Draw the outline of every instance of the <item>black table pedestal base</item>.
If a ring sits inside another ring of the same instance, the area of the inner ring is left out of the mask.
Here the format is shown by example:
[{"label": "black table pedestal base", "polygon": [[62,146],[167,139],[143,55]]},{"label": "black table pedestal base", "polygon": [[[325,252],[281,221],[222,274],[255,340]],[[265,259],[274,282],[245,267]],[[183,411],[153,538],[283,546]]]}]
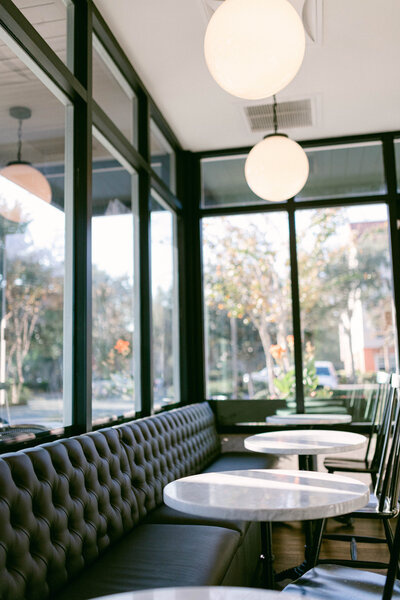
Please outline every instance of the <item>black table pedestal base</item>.
[{"label": "black table pedestal base", "polygon": [[306,525],[310,525],[309,533],[311,538],[307,543],[305,547],[305,560],[299,565],[282,571],[274,575],[274,581],[281,581],[285,579],[296,580],[309,570],[315,566],[318,558],[322,539],[322,535],[325,522],[325,518],[320,520],[310,521],[306,521]]},{"label": "black table pedestal base", "polygon": [[260,558],[262,562],[263,579],[266,589],[274,589],[275,577],[273,566],[274,556],[272,550],[272,526],[270,522],[260,522],[261,538],[261,553]]},{"label": "black table pedestal base", "polygon": [[311,568],[305,559],[300,565],[287,569],[275,574],[275,581],[279,582],[289,578],[292,581],[297,579],[305,573]]}]

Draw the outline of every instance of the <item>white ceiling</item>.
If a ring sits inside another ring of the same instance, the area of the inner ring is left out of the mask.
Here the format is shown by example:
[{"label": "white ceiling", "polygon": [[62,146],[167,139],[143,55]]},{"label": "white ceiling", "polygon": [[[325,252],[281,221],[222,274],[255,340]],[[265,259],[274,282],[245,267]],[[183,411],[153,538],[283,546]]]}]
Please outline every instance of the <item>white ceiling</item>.
[{"label": "white ceiling", "polygon": [[[315,123],[311,126],[288,130],[291,137],[302,140],[400,129],[400,86],[399,75],[400,53],[400,0],[314,0],[322,12],[321,43],[307,43],[305,58],[299,73],[290,85],[278,94],[278,101],[311,98]],[[96,0],[96,4],[184,148],[193,151],[253,145],[269,132],[252,133],[244,116],[243,107],[254,103],[234,98],[219,88],[209,74],[203,56],[203,40],[206,27],[204,0]],[[304,0],[292,0],[298,6]]]}]

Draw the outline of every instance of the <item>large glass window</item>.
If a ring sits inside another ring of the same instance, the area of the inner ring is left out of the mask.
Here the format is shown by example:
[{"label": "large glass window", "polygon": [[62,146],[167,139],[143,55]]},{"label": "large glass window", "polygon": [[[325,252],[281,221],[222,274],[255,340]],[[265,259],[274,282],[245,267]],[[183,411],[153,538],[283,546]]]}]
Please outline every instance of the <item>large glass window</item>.
[{"label": "large glass window", "polygon": [[366,389],[373,387],[376,371],[383,369],[389,372],[396,369],[391,267],[388,232],[387,210],[385,205],[362,206],[299,211],[296,216],[296,223],[304,361],[303,366],[309,370],[309,384],[306,390],[306,405],[312,406],[312,397],[329,399],[342,398],[344,404],[351,401],[360,390],[367,401]]},{"label": "large glass window", "polygon": [[39,2],[36,0],[13,0],[15,5],[19,8],[28,21],[33,25],[38,32],[59,57],[72,69],[73,65],[73,10],[74,6],[72,0],[47,0]]},{"label": "large glass window", "polygon": [[286,213],[264,214],[203,218],[203,261],[206,344],[206,369],[207,399],[252,399],[293,398],[295,385],[289,262],[288,224]]},{"label": "large glass window", "polygon": [[95,100],[107,115],[131,143],[137,145],[137,133],[135,125],[136,105],[136,98],[131,88],[107,52],[96,37],[97,36],[93,36],[93,96]]},{"label": "large glass window", "polygon": [[65,143],[66,117],[65,107],[25,65],[20,58],[7,49],[9,60],[4,63],[0,75],[0,88],[7,91],[1,117],[0,150],[0,421],[0,439],[10,437],[20,430],[33,432],[58,426],[71,424],[72,417],[70,388],[63,379],[69,380],[68,367],[71,363],[71,347],[63,348],[70,338],[70,330],[63,325],[71,322],[71,288],[66,286],[66,238],[71,239],[70,231],[66,232],[65,212],[70,213],[70,196],[65,193],[65,185],[70,179],[65,177],[66,165]]},{"label": "large glass window", "polygon": [[92,245],[92,293],[93,301],[92,370],[93,374],[92,391],[92,414],[94,423],[100,419],[121,416],[140,409],[140,399],[135,393],[135,372],[138,366],[137,342],[134,327],[134,216],[137,204],[137,177],[125,168],[95,137],[93,143],[93,192]]},{"label": "large glass window", "polygon": [[156,410],[179,401],[179,337],[178,324],[179,306],[178,299],[176,219],[173,213],[153,190],[150,201],[151,219],[151,282],[152,304],[152,368],[153,390],[153,408]]},{"label": "large glass window", "polygon": [[306,149],[310,167],[309,177],[305,186],[296,197],[297,200],[308,200],[315,199],[377,195],[386,193],[386,188],[383,163],[382,144],[378,142],[342,145],[311,149]]}]

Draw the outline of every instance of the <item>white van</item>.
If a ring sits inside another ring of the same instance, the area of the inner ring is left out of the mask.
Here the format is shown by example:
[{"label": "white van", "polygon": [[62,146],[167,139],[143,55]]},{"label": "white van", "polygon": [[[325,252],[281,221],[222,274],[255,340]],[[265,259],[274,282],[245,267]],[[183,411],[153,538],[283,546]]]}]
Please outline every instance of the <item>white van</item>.
[{"label": "white van", "polygon": [[339,382],[335,368],[332,362],[328,361],[315,361],[316,374],[318,378],[318,386],[321,387],[336,388]]}]

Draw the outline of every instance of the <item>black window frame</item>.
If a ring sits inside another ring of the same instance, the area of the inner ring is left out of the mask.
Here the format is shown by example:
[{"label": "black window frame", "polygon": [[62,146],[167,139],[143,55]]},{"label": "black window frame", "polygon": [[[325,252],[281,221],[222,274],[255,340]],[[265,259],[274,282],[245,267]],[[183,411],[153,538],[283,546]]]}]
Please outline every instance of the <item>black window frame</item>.
[{"label": "black window frame", "polygon": [[[397,356],[400,346],[400,238],[399,234],[400,216],[400,194],[397,190],[397,184],[394,142],[399,136],[399,131],[347,136],[300,141],[299,143],[304,149],[324,147],[324,149],[341,145],[349,145],[370,142],[380,142],[382,146],[384,175],[387,189],[386,193],[377,195],[301,200],[292,198],[287,201],[262,204],[258,203],[237,206],[201,207],[201,188],[198,192],[197,202],[198,218],[198,228],[201,228],[202,219],[207,217],[241,215],[279,211],[288,213],[291,275],[293,332],[294,338],[294,354],[296,385],[296,401],[297,411],[301,413],[305,411],[302,377],[303,364],[302,353],[298,265],[297,258],[295,213],[299,211],[320,208],[342,207],[372,204],[382,204],[388,206],[388,220],[391,256],[394,304],[395,308]],[[231,157],[248,154],[252,147],[232,148],[194,153],[192,157],[197,169],[198,180],[201,180],[201,160],[209,158]],[[203,376],[203,399],[205,399],[204,388],[205,384],[204,377],[205,372],[204,325],[199,334],[198,343],[202,348],[200,369]],[[197,285],[203,303],[202,281],[200,276]],[[202,273],[201,252],[197,264],[198,273]],[[203,305],[197,310],[204,324]],[[238,431],[244,429],[237,426]]]}]

